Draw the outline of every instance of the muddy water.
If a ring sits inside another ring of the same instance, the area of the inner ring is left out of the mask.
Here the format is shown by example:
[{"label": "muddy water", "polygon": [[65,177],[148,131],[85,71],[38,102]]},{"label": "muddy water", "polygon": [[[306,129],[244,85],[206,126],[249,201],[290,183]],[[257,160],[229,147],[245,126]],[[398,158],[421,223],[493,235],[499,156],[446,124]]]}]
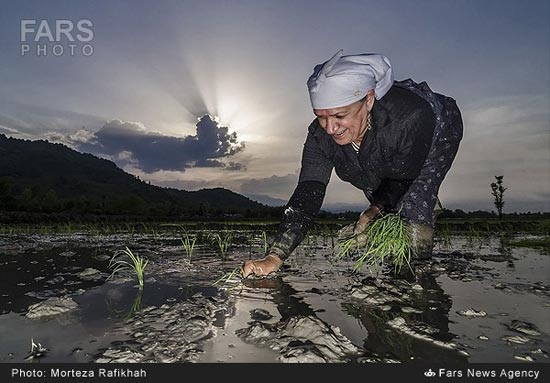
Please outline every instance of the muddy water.
[{"label": "muddy water", "polygon": [[[498,238],[471,239],[456,237],[436,247],[433,259],[414,265],[414,275],[372,274],[367,270],[351,273],[352,261],[329,262],[331,240],[315,238],[305,242],[277,275],[266,279],[233,280],[219,287],[211,286],[218,277],[251,257],[259,257],[262,250],[260,241],[234,245],[223,262],[210,245],[200,245],[190,261],[185,257],[178,238],[166,234],[158,236],[118,235],[98,237],[82,234],[16,237],[0,237],[0,361],[87,362],[400,362],[419,360],[437,362],[550,362],[550,257],[546,249],[510,248]],[[131,274],[121,274],[108,281],[110,256],[126,245],[149,259],[143,291]],[[39,318],[28,318],[30,305],[53,302],[57,298],[65,298],[72,306]],[[47,350],[31,353],[31,338]]]}]

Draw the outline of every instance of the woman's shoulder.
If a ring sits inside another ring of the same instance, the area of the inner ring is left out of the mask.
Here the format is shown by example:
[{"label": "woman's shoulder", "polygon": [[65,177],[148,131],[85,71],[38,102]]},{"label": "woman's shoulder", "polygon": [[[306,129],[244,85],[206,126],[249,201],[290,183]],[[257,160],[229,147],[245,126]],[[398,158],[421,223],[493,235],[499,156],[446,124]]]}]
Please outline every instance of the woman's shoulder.
[{"label": "woman's shoulder", "polygon": [[315,118],[310,124],[308,127],[308,132],[312,134],[316,134],[317,131],[320,127],[319,123],[317,118]]},{"label": "woman's shoulder", "polygon": [[319,141],[324,141],[328,139],[330,139],[330,137],[326,132],[320,125],[318,119],[314,119],[310,124],[308,127],[308,135],[310,135]]},{"label": "woman's shoulder", "polygon": [[327,155],[331,155],[334,151],[335,146],[337,145],[327,132],[319,125],[318,119],[314,119],[308,127],[308,132],[306,142],[308,141],[313,142],[323,150]]},{"label": "woman's shoulder", "polygon": [[401,118],[403,117],[425,113],[432,113],[432,108],[429,103],[425,99],[414,93],[409,89],[396,82],[384,96],[378,101],[388,112],[393,117]]}]

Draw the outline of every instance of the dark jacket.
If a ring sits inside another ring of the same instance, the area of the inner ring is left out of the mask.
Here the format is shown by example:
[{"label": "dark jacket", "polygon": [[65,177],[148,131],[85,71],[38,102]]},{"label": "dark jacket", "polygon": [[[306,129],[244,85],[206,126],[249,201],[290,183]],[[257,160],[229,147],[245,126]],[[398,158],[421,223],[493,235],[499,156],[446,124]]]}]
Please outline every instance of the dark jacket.
[{"label": "dark jacket", "polygon": [[[310,124],[303,150],[300,176],[298,184],[287,205],[276,240],[271,250],[284,259],[303,239],[321,207],[329,180],[333,169],[339,178],[352,184],[363,191],[370,203],[380,206],[386,211],[401,209],[400,201],[409,200],[408,191],[413,190],[414,201],[433,209],[432,202],[428,203],[424,200],[433,199],[434,192],[424,185],[413,185],[420,176],[427,163],[428,154],[434,152],[435,137],[434,132],[437,126],[442,130],[440,120],[444,119],[442,104],[455,103],[452,99],[426,91],[422,87],[425,83],[420,86],[409,80],[402,82],[396,82],[382,98],[375,101],[372,110],[372,128],[365,133],[358,154],[353,149],[351,144],[341,146],[320,126],[317,119]],[[440,176],[435,180],[436,170],[429,168],[434,176],[428,176],[427,184],[437,184],[437,190],[442,180]],[[411,209],[410,217],[404,216],[410,221],[415,221],[415,216],[422,216],[415,209]],[[416,189],[432,193],[423,197]],[[451,163],[456,151],[444,160]],[[462,127],[460,123],[460,139],[462,132]],[[434,102],[441,106],[436,108]]]},{"label": "dark jacket", "polygon": [[372,110],[372,128],[364,135],[358,155],[350,144],[342,146],[337,144],[334,140],[319,124],[316,118],[308,128],[309,133],[304,146],[299,183],[307,181],[317,181],[327,186],[333,168],[340,179],[350,183],[364,192],[370,202],[380,204],[387,209],[393,208],[408,187],[419,174],[423,163],[426,158],[431,145],[435,122],[435,116],[429,104],[421,98],[407,90],[394,85],[381,99],[375,101]]}]

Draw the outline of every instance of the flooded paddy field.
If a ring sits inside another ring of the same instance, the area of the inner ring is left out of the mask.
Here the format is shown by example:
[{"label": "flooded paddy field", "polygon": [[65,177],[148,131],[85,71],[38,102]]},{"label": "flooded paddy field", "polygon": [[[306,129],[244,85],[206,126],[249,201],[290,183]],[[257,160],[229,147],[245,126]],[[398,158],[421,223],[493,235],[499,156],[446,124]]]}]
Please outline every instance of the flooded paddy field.
[{"label": "flooded paddy field", "polygon": [[[373,275],[365,268],[353,274],[353,260],[332,261],[334,238],[330,233],[310,235],[276,275],[267,278],[240,280],[235,278],[213,285],[223,275],[233,270],[246,260],[263,256],[268,236],[257,230],[234,230],[223,258],[210,235],[220,232],[189,229],[185,233],[198,240],[190,258],[182,245],[182,233],[160,230],[149,233],[74,231],[65,234],[43,233],[4,233],[0,238],[0,362],[286,362],[350,362],[354,363],[427,361],[434,362],[550,362],[550,258],[548,246],[529,246],[529,242],[547,244],[547,237],[510,234],[506,237],[445,234],[438,238],[432,259],[413,264],[414,273],[395,275],[389,270]],[[109,259],[126,246],[149,261],[144,273],[144,287],[140,289],[135,275],[128,272],[117,273],[110,279]],[[524,241],[528,246],[509,246],[515,241]]]}]

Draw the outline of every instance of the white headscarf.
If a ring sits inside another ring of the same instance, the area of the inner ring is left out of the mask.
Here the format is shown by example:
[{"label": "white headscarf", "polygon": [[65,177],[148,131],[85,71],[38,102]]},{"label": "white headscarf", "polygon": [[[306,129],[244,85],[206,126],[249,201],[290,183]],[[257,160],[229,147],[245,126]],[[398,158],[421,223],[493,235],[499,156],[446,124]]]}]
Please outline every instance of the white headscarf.
[{"label": "white headscarf", "polygon": [[322,64],[316,65],[313,73],[308,80],[307,84],[313,109],[330,109],[349,105],[363,98],[369,90],[374,89],[376,99],[382,98],[393,84],[393,75],[390,62],[385,56],[378,54],[366,54],[342,56],[343,50],[339,50],[332,58]]}]

